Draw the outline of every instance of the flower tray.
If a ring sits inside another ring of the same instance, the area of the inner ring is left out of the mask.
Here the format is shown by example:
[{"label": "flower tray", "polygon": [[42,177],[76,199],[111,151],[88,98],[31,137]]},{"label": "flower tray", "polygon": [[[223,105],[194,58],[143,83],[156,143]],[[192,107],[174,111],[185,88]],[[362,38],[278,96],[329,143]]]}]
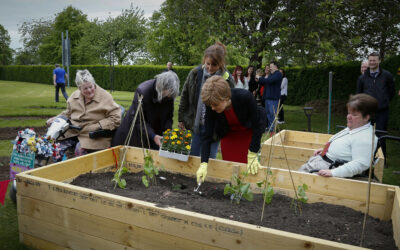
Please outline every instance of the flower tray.
[{"label": "flower tray", "polygon": [[187,162],[189,158],[189,154],[182,154],[168,151],[160,149],[159,152],[159,156],[168,158],[175,159],[180,161]]}]

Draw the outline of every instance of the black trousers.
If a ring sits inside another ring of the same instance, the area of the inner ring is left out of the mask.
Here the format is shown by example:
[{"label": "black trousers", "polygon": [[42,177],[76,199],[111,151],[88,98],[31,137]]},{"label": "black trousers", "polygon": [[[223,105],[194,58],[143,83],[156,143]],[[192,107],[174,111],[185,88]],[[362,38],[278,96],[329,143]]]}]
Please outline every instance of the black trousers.
[{"label": "black trousers", "polygon": [[68,99],[68,94],[66,92],[65,87],[65,83],[56,83],[55,94],[55,102],[58,102],[59,100],[59,91],[61,87],[61,91],[63,95],[66,100]]},{"label": "black trousers", "polygon": [[[372,120],[372,124],[376,123],[376,130],[378,130],[387,131],[388,127],[389,115],[389,110],[387,107],[386,109],[377,111],[374,120]],[[381,144],[382,151],[386,159],[386,143],[384,139]],[[378,135],[379,137],[379,134]]]}]

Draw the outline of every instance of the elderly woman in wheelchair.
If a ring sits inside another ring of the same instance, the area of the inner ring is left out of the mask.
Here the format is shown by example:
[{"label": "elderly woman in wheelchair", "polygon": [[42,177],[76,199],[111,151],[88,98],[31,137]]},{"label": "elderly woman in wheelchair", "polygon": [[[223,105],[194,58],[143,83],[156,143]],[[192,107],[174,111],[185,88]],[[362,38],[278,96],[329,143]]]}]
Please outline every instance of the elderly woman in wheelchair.
[{"label": "elderly woman in wheelchair", "polygon": [[63,116],[69,119],[72,128],[68,129],[63,136],[58,139],[60,144],[59,149],[60,155],[57,160],[61,160],[67,149],[71,147],[75,149],[75,155],[78,156],[110,147],[111,143],[111,137],[104,137],[102,136],[93,138],[89,136],[90,132],[101,130],[115,130],[120,125],[121,119],[121,110],[119,105],[114,101],[112,96],[104,89],[97,85],[91,73],[87,70],[77,70],[75,82],[78,88],[67,100],[67,109],[58,115],[47,120],[47,125],[51,125],[58,116]]},{"label": "elderly woman in wheelchair", "polygon": [[313,156],[304,165],[300,167],[299,171],[306,172],[316,172],[320,175],[326,177],[352,177],[360,174],[369,169],[371,162],[371,154],[376,151],[377,143],[377,138],[373,132],[373,127],[370,122],[374,115],[378,107],[377,100],[373,97],[366,94],[358,94],[350,97],[347,103],[348,114],[347,115],[347,127],[330,138],[325,147],[315,151]]}]

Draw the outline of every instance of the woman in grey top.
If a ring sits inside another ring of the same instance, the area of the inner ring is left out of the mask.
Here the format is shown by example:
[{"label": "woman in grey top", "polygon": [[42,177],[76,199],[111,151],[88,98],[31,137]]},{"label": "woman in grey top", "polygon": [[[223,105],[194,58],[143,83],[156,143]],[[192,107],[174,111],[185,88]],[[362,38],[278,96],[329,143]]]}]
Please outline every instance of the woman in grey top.
[{"label": "woman in grey top", "polygon": [[[288,80],[286,76],[285,71],[282,69],[280,69],[281,74],[282,72],[283,79],[282,77],[281,88],[280,105],[282,106],[284,103],[287,97]],[[284,117],[284,113],[283,106],[278,115],[278,124],[282,124],[285,123]]]}]

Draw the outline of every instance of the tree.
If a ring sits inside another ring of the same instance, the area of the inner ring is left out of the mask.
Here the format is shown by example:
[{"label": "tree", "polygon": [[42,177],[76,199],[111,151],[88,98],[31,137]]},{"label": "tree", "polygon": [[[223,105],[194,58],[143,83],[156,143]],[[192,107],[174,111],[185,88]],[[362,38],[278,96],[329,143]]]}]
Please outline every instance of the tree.
[{"label": "tree", "polygon": [[91,22],[86,23],[83,29],[83,35],[79,43],[75,49],[75,59],[79,62],[83,62],[83,64],[108,64],[109,47],[101,41],[104,35],[104,31],[102,28],[102,23],[96,19]]},{"label": "tree", "polygon": [[183,65],[194,65],[200,63],[203,51],[218,38],[219,33],[214,30],[213,22],[214,24],[213,16],[209,15],[208,11],[216,8],[218,9],[216,5],[217,1],[205,0],[207,1],[183,0],[167,0],[162,4],[159,12],[154,12],[150,20],[150,31],[147,41],[147,47],[149,52],[154,59],[154,63],[163,64],[169,61],[173,61],[178,64]]},{"label": "tree", "polygon": [[127,63],[128,59],[135,61],[136,57],[145,51],[146,23],[143,11],[136,7],[134,9],[132,3],[129,9],[123,10],[121,14],[115,18],[110,18],[102,25],[105,32],[103,39],[104,44],[109,47],[114,51],[118,64]]},{"label": "tree", "polygon": [[86,63],[82,61],[78,61],[75,59],[80,57],[76,54],[75,48],[79,42],[83,34],[83,29],[88,21],[86,15],[82,13],[82,11],[71,6],[68,6],[55,16],[54,23],[51,30],[50,34],[44,37],[42,42],[39,48],[38,52],[42,63],[50,63],[61,62],[62,58],[62,49],[61,32],[64,32],[64,37],[67,29],[71,42],[71,64],[81,64]]},{"label": "tree", "polygon": [[379,52],[382,59],[387,55],[395,55],[400,49],[400,1],[385,0],[379,2],[378,7],[376,1],[369,0],[359,1],[346,0],[345,4],[351,5],[354,12],[353,19],[354,17],[354,26],[353,30],[359,37],[360,41],[357,47],[360,49],[362,55],[366,56],[370,52],[371,49]]},{"label": "tree", "polygon": [[232,1],[227,1],[223,7],[222,14],[220,18],[219,25],[224,31],[224,36],[223,40],[233,44],[243,53],[250,57],[250,64],[260,67],[261,65],[264,51],[269,49],[274,39],[271,35],[271,23],[274,24],[274,14],[280,5],[278,0],[267,1],[259,0],[234,0]]},{"label": "tree", "polygon": [[38,19],[38,20],[33,19],[28,22],[26,21],[19,25],[18,29],[21,34],[21,40],[23,44],[23,49],[19,49],[16,54],[16,64],[40,64],[42,63],[38,54],[39,48],[44,42],[44,38],[50,35],[53,28],[53,21],[49,20]]},{"label": "tree", "polygon": [[270,49],[269,56],[279,58],[282,64],[287,65],[300,65],[305,66],[311,64],[316,64],[342,61],[347,59],[352,60],[356,55],[350,45],[353,38],[344,28],[349,25],[340,1],[319,0],[315,1],[307,0],[305,1],[295,0],[283,2],[274,14],[274,22],[271,35],[274,39],[273,44]]},{"label": "tree", "polygon": [[11,64],[13,51],[10,47],[10,44],[11,40],[7,30],[0,24],[0,65],[7,65]]},{"label": "tree", "polygon": [[87,24],[84,29],[84,34],[77,48],[77,52],[88,60],[93,62],[102,63],[107,63],[110,56],[110,52],[114,53],[117,63],[121,65],[126,64],[130,61],[134,62],[145,53],[145,41],[147,29],[143,11],[136,7],[135,9],[132,4],[129,9],[123,10],[121,14],[115,18],[109,17],[106,21],[102,22],[95,20],[91,23]]}]

